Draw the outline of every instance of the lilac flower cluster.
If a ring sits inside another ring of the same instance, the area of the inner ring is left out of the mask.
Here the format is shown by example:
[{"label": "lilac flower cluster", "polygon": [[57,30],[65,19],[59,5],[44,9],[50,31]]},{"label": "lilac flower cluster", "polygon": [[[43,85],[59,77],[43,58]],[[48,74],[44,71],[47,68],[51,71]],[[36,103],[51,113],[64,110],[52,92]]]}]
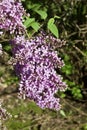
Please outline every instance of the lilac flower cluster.
[{"label": "lilac flower cluster", "polygon": [[23,32],[25,28],[24,27],[22,23],[23,19],[22,17],[25,12],[23,7],[21,3],[21,2],[14,0],[0,0],[0,34],[2,34],[6,32],[6,33],[9,32],[11,34],[19,34]]},{"label": "lilac flower cluster", "polygon": [[64,64],[62,60],[58,57],[57,52],[58,51],[54,51],[50,43],[56,41],[56,37],[52,42],[52,36],[51,38],[47,36],[41,34],[33,39],[27,40],[22,36],[22,37],[16,37],[12,43],[13,47],[13,54],[15,59],[14,69],[15,67],[16,72],[20,77],[21,81],[20,82],[20,86],[19,91],[20,89],[20,94],[23,94],[36,102],[36,104],[40,106],[42,108],[48,108],[56,110],[58,110],[60,109],[59,98],[55,98],[54,95],[58,90],[62,91],[65,90],[66,86],[65,82],[62,81],[62,77],[56,73],[55,68],[61,68]]},{"label": "lilac flower cluster", "polygon": [[[15,37],[13,41],[12,39],[12,50],[14,58],[14,63],[13,63],[15,70],[17,74],[20,78],[20,89],[19,87],[20,93],[21,95],[25,95],[25,97],[27,97],[35,101],[37,105],[38,105],[42,108],[48,108],[56,110],[59,110],[60,108],[59,98],[56,98],[54,95],[58,90],[63,91],[64,91],[67,85],[62,80],[62,79],[61,75],[58,75],[55,70],[57,68],[59,69],[64,66],[64,64],[62,60],[58,56],[57,51],[54,51],[54,49],[61,47],[65,42],[55,38],[51,36],[46,36],[46,35],[42,33],[38,36],[33,38],[33,39],[28,40],[24,37],[26,36],[20,36],[20,34],[24,35],[25,28],[22,22],[23,22],[23,20],[22,16],[24,15],[25,11],[23,7],[22,6],[21,2],[20,2],[16,0],[0,0],[0,33],[1,37],[4,33],[7,34],[7,33],[14,36]],[[5,115],[5,111],[0,106],[0,111],[2,116]],[[0,53],[2,53],[2,46],[0,46]]]}]

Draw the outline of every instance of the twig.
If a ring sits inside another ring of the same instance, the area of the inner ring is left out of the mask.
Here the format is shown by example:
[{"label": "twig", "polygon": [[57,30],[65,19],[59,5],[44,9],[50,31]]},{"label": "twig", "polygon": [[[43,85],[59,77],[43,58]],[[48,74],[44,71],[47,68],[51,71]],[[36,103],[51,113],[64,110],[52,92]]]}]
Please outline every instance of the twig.
[{"label": "twig", "polygon": [[87,57],[87,55],[82,52],[79,48],[74,45],[73,46],[79,53],[85,57]]},{"label": "twig", "polygon": [[87,116],[87,114],[84,112],[75,107],[69,103],[64,99],[63,100],[64,102],[72,108],[78,112],[82,115]]}]

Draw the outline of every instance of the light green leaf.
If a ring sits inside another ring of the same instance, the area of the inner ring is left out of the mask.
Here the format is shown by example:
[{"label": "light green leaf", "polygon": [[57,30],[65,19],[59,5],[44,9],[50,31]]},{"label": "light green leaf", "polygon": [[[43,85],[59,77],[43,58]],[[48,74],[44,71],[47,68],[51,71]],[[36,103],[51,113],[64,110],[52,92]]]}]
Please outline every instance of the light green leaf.
[{"label": "light green leaf", "polygon": [[48,22],[48,29],[58,38],[59,37],[59,33],[57,28],[55,24],[53,23],[55,22],[54,18],[51,18]]},{"label": "light green leaf", "polygon": [[65,110],[60,110],[60,114],[64,117],[66,117],[66,115],[64,111]]},{"label": "light green leaf", "polygon": [[37,32],[39,30],[40,26],[38,22],[33,22],[31,25],[32,28]]},{"label": "light green leaf", "polygon": [[34,23],[35,19],[36,18],[27,18],[24,23],[24,24],[26,27],[27,29],[32,23],[33,21]]},{"label": "light green leaf", "polygon": [[53,18],[60,19],[60,17],[56,15],[57,16],[53,16],[55,17]]},{"label": "light green leaf", "polygon": [[54,18],[50,18],[48,22],[48,26],[51,26],[49,25],[54,24],[54,20],[55,22]]},{"label": "light green leaf", "polygon": [[41,6],[40,4],[27,4],[27,8],[30,9],[34,10],[38,10]]},{"label": "light green leaf", "polygon": [[49,26],[48,24],[48,28],[58,39],[59,35],[58,30],[55,24],[50,24]]},{"label": "light green leaf", "polygon": [[35,12],[39,14],[41,17],[41,18],[45,20],[47,18],[47,14],[46,11],[40,10],[35,10]]}]

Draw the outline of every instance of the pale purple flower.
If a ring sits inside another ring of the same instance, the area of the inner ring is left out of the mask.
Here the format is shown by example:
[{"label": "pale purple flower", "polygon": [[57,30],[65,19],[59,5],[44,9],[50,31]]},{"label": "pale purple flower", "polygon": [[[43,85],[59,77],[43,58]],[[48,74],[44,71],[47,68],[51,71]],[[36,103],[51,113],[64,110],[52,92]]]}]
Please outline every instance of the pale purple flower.
[{"label": "pale purple flower", "polygon": [[42,34],[30,40],[27,40],[23,37],[16,37],[12,43],[13,49],[12,51],[16,62],[15,61],[14,67],[16,71],[17,75],[19,75],[20,79],[20,86],[19,91],[20,89],[20,94],[24,94],[27,97],[35,101],[37,105],[38,105],[42,108],[48,108],[56,110],[58,110],[60,109],[59,98],[55,98],[54,95],[58,90],[63,91],[65,90],[66,86],[65,82],[62,81],[62,77],[56,73],[55,69],[58,68],[60,69],[64,64],[60,57],[58,57],[57,51],[54,51],[52,46],[50,42],[54,42],[55,40],[52,41],[52,36],[51,38],[45,35],[42,35]]},{"label": "pale purple flower", "polygon": [[25,28],[24,27],[22,23],[23,19],[24,18],[22,18],[25,12],[25,11],[21,3],[22,2],[20,2],[16,0],[1,0],[0,3],[0,30],[1,30],[0,32],[2,32],[2,31],[6,33],[13,34],[19,34],[23,32]]}]

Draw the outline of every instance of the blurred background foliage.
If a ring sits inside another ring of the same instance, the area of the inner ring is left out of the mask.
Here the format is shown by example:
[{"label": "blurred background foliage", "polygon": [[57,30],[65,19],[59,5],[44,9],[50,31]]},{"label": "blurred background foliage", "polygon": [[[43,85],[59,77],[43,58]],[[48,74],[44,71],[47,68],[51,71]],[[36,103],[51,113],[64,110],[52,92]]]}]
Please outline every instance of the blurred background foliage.
[{"label": "blurred background foliage", "polygon": [[[87,105],[87,53],[87,5],[87,1],[85,0],[36,0],[22,0],[23,5],[28,13],[31,15],[29,16],[24,16],[24,25],[26,26],[27,30],[27,34],[30,38],[31,37],[38,33],[40,30],[44,30],[45,32],[50,33],[56,37],[62,39],[66,40],[66,45],[59,50],[58,51],[59,55],[61,56],[65,63],[65,65],[62,69],[62,71],[57,70],[63,77],[64,81],[67,83],[68,87],[66,91],[61,93],[59,91],[57,95],[67,100],[79,102]],[[4,43],[4,45],[3,45],[5,53],[3,58],[0,58],[1,61],[0,66],[0,77],[1,82],[0,85],[0,89],[3,84],[6,85],[4,91],[0,91],[0,95],[16,92],[16,90],[12,87],[13,85],[15,89],[16,87],[14,86],[18,86],[18,79],[15,75],[14,77],[15,72],[14,72],[12,67],[8,68],[10,67],[7,65],[9,58],[10,60],[11,52],[11,47],[8,45]],[[13,115],[15,119],[7,123],[8,128],[11,128],[8,130],[22,130],[23,127],[23,130],[40,130],[41,126],[41,125],[40,121],[35,121],[30,120],[31,129],[30,129],[25,126],[29,125],[29,121],[25,123],[24,118],[26,117],[23,117],[23,123],[21,127],[21,121],[22,119],[19,119],[19,124],[16,120],[17,117],[14,116],[15,114],[13,113],[12,112]],[[40,114],[45,113],[34,105],[32,107],[31,102],[27,107],[25,106],[20,109],[23,109],[21,110],[18,108],[14,111],[18,117],[19,116],[20,118],[22,113],[18,113],[21,111],[25,113],[25,107],[31,112],[33,111],[33,115],[34,119],[36,116],[37,119],[37,114],[35,116],[35,112]],[[72,116],[72,111],[66,112],[70,109],[68,105],[68,109],[60,111],[60,115],[66,119],[66,118]],[[87,130],[87,122],[82,125],[78,127],[77,130]],[[63,128],[58,129],[55,125],[55,129],[51,129],[50,126],[48,130],[62,130]],[[55,112],[49,112],[52,116],[57,118]],[[37,124],[37,122],[39,122],[40,123],[38,127],[33,128],[33,124]],[[71,122],[69,130],[74,130],[77,128],[72,128],[72,124]],[[12,86],[8,89],[6,87],[8,86]],[[80,118],[82,117],[77,114],[77,118],[79,116]],[[74,127],[76,124],[76,122],[72,122],[74,123]],[[46,125],[45,127],[41,130],[46,129]],[[68,120],[68,123],[70,123],[70,120]],[[65,128],[65,130],[68,130],[68,128]],[[78,125],[78,122],[76,118],[77,123]],[[2,66],[6,66],[5,68]],[[87,116],[85,119],[87,120]],[[82,123],[82,121],[79,122]],[[9,106],[8,109],[9,111]],[[81,108],[81,104],[80,105]]]}]

